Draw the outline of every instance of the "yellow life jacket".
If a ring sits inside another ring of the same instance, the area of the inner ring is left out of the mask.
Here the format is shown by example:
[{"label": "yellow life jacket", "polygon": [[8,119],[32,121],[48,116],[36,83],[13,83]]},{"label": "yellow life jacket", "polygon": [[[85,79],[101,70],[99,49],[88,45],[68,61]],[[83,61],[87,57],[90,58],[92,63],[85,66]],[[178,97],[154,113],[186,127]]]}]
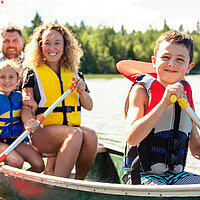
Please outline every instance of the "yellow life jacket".
[{"label": "yellow life jacket", "polygon": [[[38,105],[38,109],[36,113],[42,113],[56,101],[66,90],[70,87],[72,79],[75,75],[67,69],[60,67],[60,79],[59,77],[50,67],[45,64],[44,64],[40,66],[39,66],[34,69],[36,77],[37,86],[39,93],[40,99]],[[81,122],[80,112],[80,108],[79,95],[75,89],[74,91],[69,94],[56,108],[56,109],[47,116],[43,122],[42,122],[44,126],[51,125],[60,125],[65,124],[71,126],[79,126]]]}]

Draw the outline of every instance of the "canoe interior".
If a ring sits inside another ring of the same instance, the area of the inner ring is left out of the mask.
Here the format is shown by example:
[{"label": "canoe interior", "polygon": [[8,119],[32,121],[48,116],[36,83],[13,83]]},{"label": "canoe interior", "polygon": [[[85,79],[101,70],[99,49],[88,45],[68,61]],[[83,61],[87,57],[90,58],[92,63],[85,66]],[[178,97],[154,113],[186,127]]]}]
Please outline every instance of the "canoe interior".
[{"label": "canoe interior", "polygon": [[92,166],[86,178],[86,180],[101,182],[110,183],[118,183],[118,184],[122,183],[121,178],[121,177],[123,173],[122,166],[122,162],[123,158],[122,155],[124,155],[120,152],[117,152],[110,149],[107,149],[107,152],[101,153],[98,154],[93,165]]}]

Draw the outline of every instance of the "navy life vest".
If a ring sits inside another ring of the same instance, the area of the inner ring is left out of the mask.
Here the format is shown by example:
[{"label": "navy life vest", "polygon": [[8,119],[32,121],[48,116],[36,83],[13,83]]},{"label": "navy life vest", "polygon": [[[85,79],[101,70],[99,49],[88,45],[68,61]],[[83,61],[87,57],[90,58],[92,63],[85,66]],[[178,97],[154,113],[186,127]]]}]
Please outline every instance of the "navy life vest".
[{"label": "navy life vest", "polygon": [[21,119],[22,97],[22,96],[21,92],[17,91],[12,91],[8,98],[3,92],[0,92],[0,134],[0,138],[16,138],[24,131],[24,127],[23,123]]},{"label": "navy life vest", "polygon": [[[170,171],[174,173],[179,173],[184,169],[188,146],[189,137],[192,127],[192,121],[184,110],[183,112],[177,103],[169,105],[166,110],[155,126],[145,139],[140,142],[138,146],[133,147],[126,143],[123,165],[123,169],[132,169],[132,182],[136,181],[135,185],[138,184],[138,180],[133,179],[139,179],[139,171],[156,173],[158,174],[166,171]],[[145,114],[147,114],[151,109],[155,107],[162,98],[165,89],[162,84],[157,81],[157,79],[148,74],[146,74],[137,78],[135,83],[141,82],[145,84],[149,97],[149,104]],[[192,108],[193,107],[192,96],[192,92],[190,86],[186,81],[181,81],[187,94],[186,98],[187,98]],[[127,108],[127,100],[126,102],[125,108]]]}]

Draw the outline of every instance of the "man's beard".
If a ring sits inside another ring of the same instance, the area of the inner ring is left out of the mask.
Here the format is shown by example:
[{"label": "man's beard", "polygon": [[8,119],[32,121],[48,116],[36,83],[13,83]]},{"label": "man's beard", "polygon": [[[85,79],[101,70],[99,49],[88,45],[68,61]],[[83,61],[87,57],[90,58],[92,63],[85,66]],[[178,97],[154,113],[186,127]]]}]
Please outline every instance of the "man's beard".
[{"label": "man's beard", "polygon": [[18,55],[16,54],[11,55],[5,54],[7,55],[4,55],[6,59],[17,59],[18,57]]},{"label": "man's beard", "polygon": [[4,55],[5,58],[8,59],[18,59],[20,55],[21,54],[17,54],[17,52],[14,54],[9,54],[5,52]]}]

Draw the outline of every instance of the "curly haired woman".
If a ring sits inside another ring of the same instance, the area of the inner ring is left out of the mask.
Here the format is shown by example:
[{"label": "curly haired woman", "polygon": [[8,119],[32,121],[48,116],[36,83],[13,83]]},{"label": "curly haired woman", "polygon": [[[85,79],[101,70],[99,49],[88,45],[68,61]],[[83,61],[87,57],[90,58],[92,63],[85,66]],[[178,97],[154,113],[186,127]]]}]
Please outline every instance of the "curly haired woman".
[{"label": "curly haired woman", "polygon": [[[76,85],[76,89],[66,97],[64,101],[58,105],[56,109],[51,113],[47,117],[43,122],[44,128],[38,128],[32,135],[32,145],[42,154],[51,155],[55,156],[49,158],[46,166],[45,173],[63,177],[69,177],[75,164],[76,170],[75,179],[84,179],[96,155],[97,145],[97,137],[95,132],[88,128],[79,126],[81,122],[80,113],[81,107],[90,110],[93,108],[93,103],[83,77],[80,79],[80,72],[78,77],[75,78],[74,83]],[[80,62],[80,58],[84,55],[76,39],[70,30],[66,27],[56,24],[48,24],[46,25],[42,25],[36,28],[25,50],[26,57],[24,62],[24,66],[26,69],[24,72],[24,77],[23,90],[33,96],[38,105],[36,113],[37,116],[44,112],[52,103],[66,91],[71,84],[73,76],[78,70]],[[28,106],[26,110],[31,119],[35,113],[32,113]],[[29,117],[23,120],[29,121]]]}]

